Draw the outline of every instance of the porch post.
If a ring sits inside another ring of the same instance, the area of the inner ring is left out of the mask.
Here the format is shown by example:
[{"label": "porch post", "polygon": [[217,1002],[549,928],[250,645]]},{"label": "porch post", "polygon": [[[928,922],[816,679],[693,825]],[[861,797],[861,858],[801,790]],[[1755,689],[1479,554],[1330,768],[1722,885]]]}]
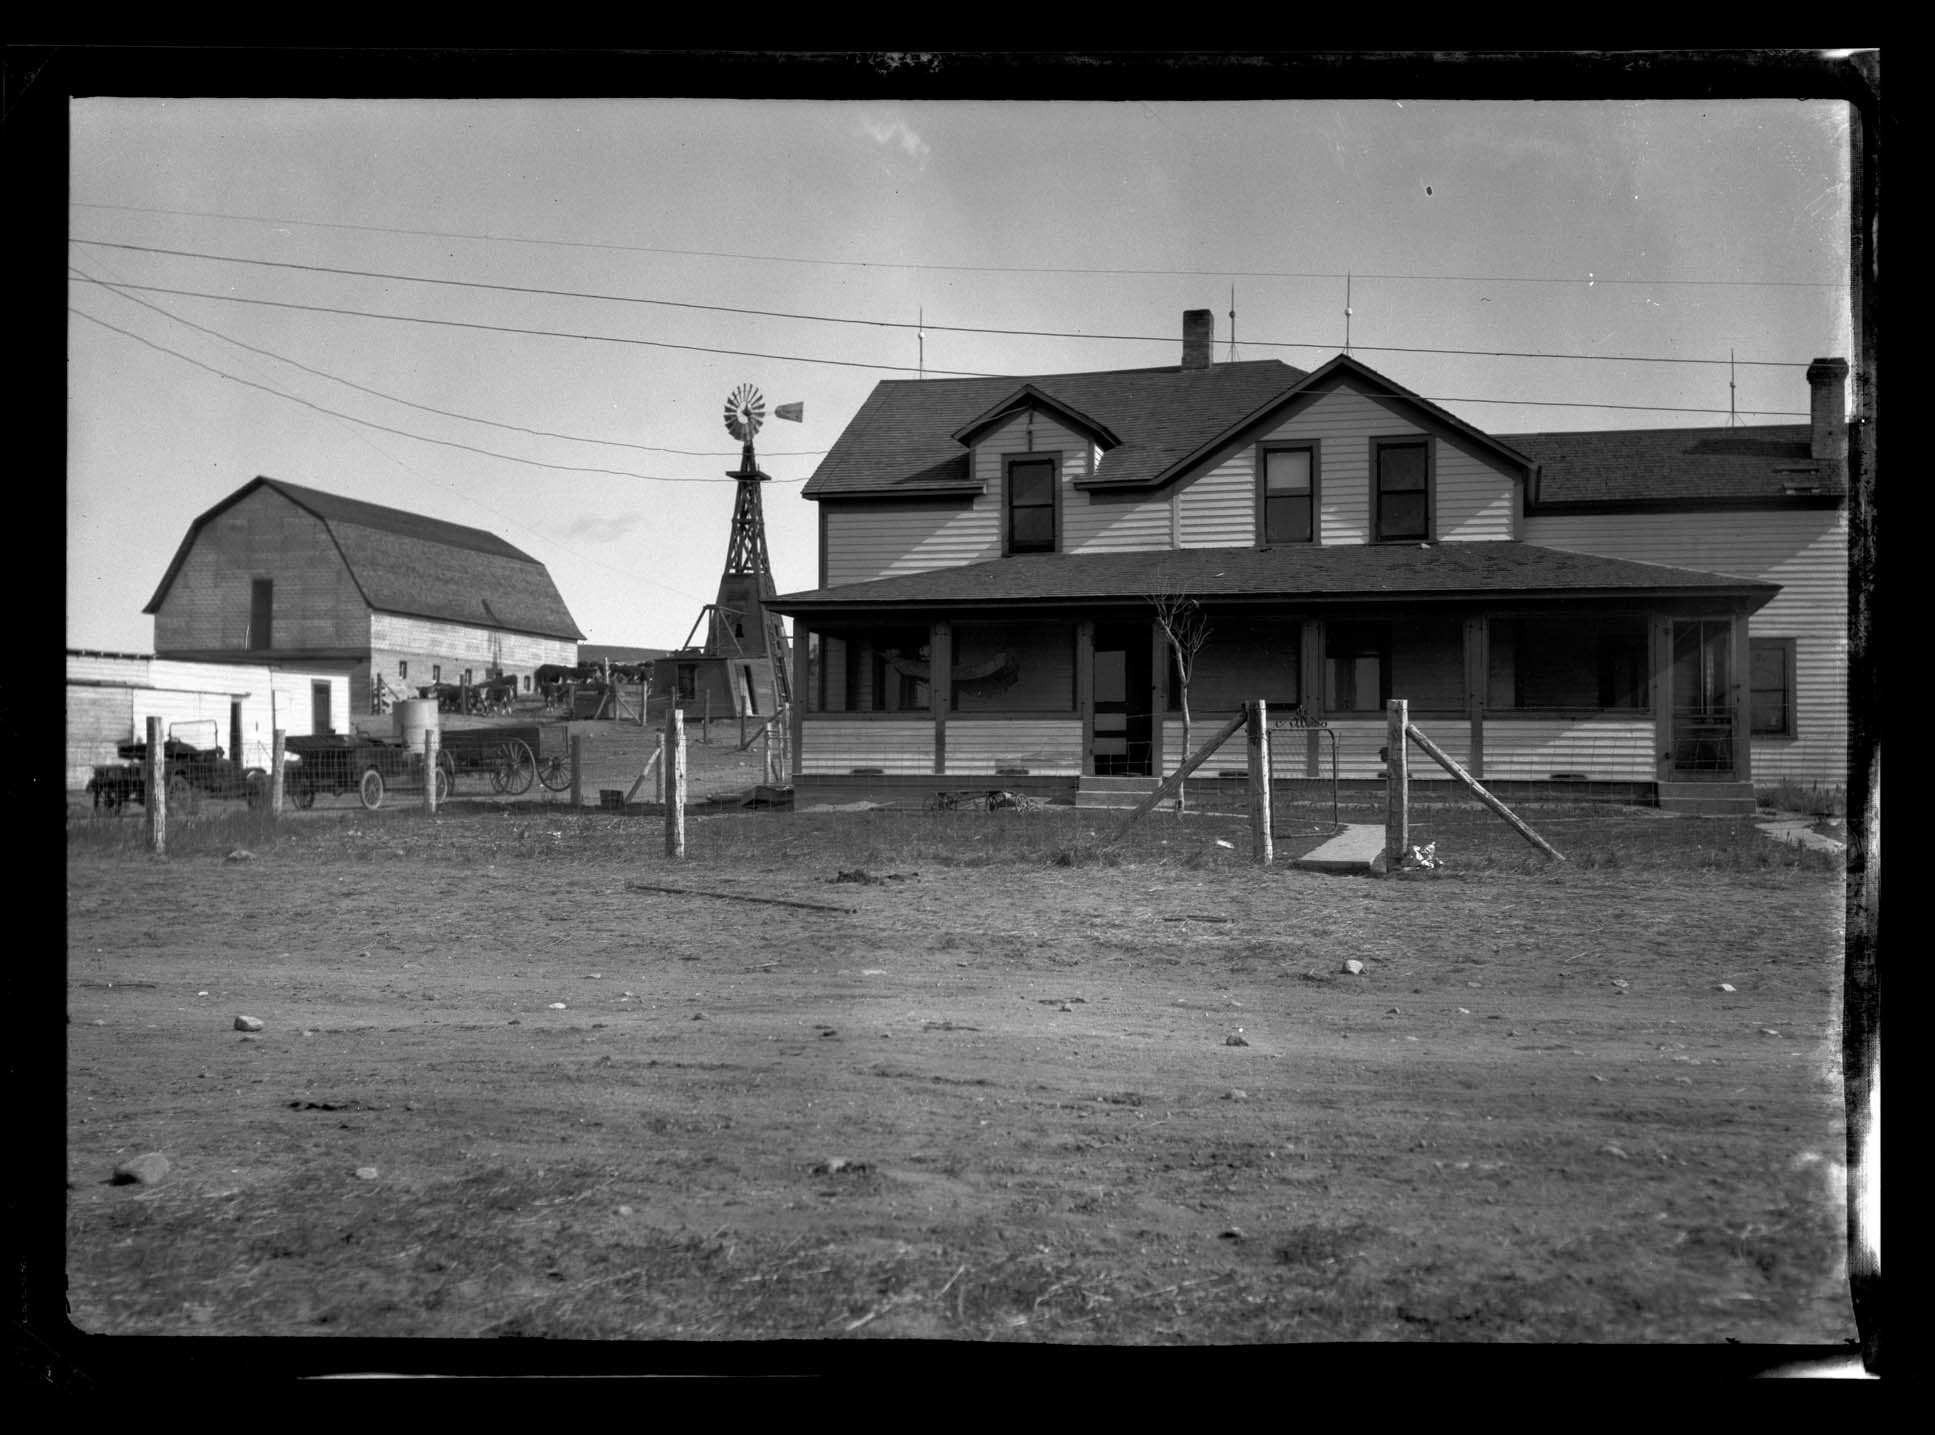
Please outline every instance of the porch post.
[{"label": "porch post", "polygon": [[1672,683],[1673,623],[1670,615],[1656,616],[1651,625],[1651,651],[1653,714],[1655,726],[1656,780],[1662,782],[1670,780],[1672,773]]},{"label": "porch post", "polygon": [[1743,611],[1737,611],[1731,616],[1730,633],[1731,660],[1729,674],[1729,698],[1733,759],[1733,780],[1741,782],[1751,782],[1751,653],[1749,643],[1749,618]]},{"label": "porch post", "polygon": [[930,662],[930,703],[934,724],[934,772],[938,775],[946,773],[946,724],[952,698],[952,656],[951,623],[943,619],[930,624],[929,658]]},{"label": "porch post", "polygon": [[[1323,630],[1321,619],[1305,618],[1301,625],[1299,665],[1300,700],[1307,716],[1315,720],[1323,717]],[[1305,775],[1309,778],[1320,777],[1320,746],[1317,734],[1313,730],[1305,735]]]},{"label": "porch post", "polygon": [[[803,719],[809,699],[811,634],[802,621],[795,618],[792,658],[795,676],[790,713],[788,719],[790,730],[790,766],[792,776],[797,777],[802,769],[803,743]],[[822,666],[826,655],[822,650]]]},{"label": "porch post", "polygon": [[1489,690],[1488,616],[1481,614],[1466,618],[1464,625],[1464,644],[1467,716],[1470,726],[1469,770],[1475,778],[1484,779],[1483,752],[1484,717]]},{"label": "porch post", "polygon": [[1164,731],[1169,698],[1168,687],[1170,647],[1159,623],[1151,623],[1150,739],[1151,772],[1159,780],[1164,776],[1163,757]]},{"label": "porch post", "polygon": [[1094,621],[1086,618],[1078,621],[1076,635],[1077,706],[1082,719],[1082,770],[1084,775],[1094,775],[1093,756],[1093,675]]}]

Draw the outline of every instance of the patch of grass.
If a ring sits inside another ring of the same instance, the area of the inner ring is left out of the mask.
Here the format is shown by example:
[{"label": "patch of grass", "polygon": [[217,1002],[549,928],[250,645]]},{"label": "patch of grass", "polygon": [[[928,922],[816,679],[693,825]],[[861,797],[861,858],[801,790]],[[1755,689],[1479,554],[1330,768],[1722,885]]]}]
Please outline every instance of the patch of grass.
[{"label": "patch of grass", "polygon": [[1755,796],[1758,804],[1765,807],[1819,817],[1846,818],[1846,789],[1800,784],[1788,781],[1774,785],[1756,788]]}]

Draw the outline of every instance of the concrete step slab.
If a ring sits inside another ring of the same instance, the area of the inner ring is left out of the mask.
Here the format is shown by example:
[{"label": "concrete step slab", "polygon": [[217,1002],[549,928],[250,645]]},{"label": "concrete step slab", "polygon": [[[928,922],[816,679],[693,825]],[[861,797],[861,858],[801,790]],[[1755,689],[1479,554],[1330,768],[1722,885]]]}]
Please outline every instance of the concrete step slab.
[{"label": "concrete step slab", "polygon": [[1385,852],[1386,829],[1380,825],[1347,824],[1337,835],[1293,863],[1300,869],[1343,875],[1368,875],[1385,870],[1387,859]]}]

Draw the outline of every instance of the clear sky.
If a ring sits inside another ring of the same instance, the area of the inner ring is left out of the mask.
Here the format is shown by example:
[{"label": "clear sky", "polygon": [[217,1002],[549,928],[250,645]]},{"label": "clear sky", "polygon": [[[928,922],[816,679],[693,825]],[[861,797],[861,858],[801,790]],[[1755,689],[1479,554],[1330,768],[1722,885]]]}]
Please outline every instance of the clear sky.
[{"label": "clear sky", "polygon": [[1033,374],[1176,364],[1184,309],[1215,311],[1218,361],[1228,358],[1234,290],[1236,356],[1315,368],[1344,347],[1347,271],[1352,353],[1394,380],[1492,433],[1728,424],[1730,352],[1740,423],[1802,422],[1810,358],[1852,354],[1848,281],[1849,111],[1840,101],[881,102],[688,100],[73,100],[71,104],[68,276],[67,645],[150,651],[147,604],[192,518],[262,474],[495,532],[546,564],[589,642],[671,648],[714,597],[727,545],[737,447],[722,425],[723,401],[742,382],[805,410],[803,424],[769,419],[758,437],[772,562],[782,593],[816,584],[816,517],[800,486],[879,380],[964,373]]}]

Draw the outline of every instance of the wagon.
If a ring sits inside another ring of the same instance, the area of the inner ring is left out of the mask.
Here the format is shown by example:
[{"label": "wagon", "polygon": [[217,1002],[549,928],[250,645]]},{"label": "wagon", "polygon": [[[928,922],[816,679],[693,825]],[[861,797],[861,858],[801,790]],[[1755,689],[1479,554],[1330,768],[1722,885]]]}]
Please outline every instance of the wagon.
[{"label": "wagon", "polygon": [[519,796],[538,782],[554,792],[569,787],[569,764],[561,755],[542,757],[541,726],[534,725],[445,729],[440,735],[441,762],[454,778],[461,774],[486,773],[494,792]]},{"label": "wagon", "polygon": [[[167,779],[167,796],[176,810],[184,810],[200,797],[246,800],[253,808],[266,798],[268,774],[260,768],[243,768],[226,757],[221,747],[201,747],[171,736],[164,741],[163,753]],[[147,801],[147,741],[135,740],[116,745],[120,763],[96,766],[87,787],[94,807],[110,809]]]}]

